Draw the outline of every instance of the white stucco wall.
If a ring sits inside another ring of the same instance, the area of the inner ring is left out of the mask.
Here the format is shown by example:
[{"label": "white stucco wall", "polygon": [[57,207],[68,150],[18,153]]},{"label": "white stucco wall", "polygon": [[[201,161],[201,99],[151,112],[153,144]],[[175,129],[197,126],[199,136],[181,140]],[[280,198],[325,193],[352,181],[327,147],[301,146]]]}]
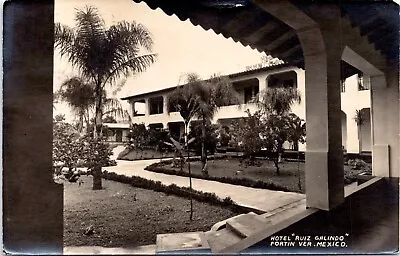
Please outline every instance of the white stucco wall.
[{"label": "white stucco wall", "polygon": [[[354,75],[345,80],[346,90],[341,94],[341,100],[342,110],[346,115],[346,124],[341,126],[347,128],[347,132],[343,137],[343,144],[349,153],[359,153],[358,128],[354,118],[356,110],[366,108],[370,108],[371,103],[370,96],[370,90],[358,91],[358,86],[357,75]],[[300,92],[302,97],[302,103],[296,104],[292,107],[292,112],[299,116],[300,118],[305,119],[305,71],[301,69],[293,67],[287,67],[277,70],[261,71],[257,73],[244,75],[231,79],[234,82],[242,81],[257,78],[259,82],[259,90],[261,91],[268,86],[268,78],[270,75],[282,73],[290,71],[295,71],[297,75],[297,88]],[[144,123],[146,126],[155,123],[162,123],[166,129],[168,122],[176,122],[183,121],[182,117],[176,112],[158,114],[150,115],[145,110],[146,116],[141,116],[133,117],[132,123]],[[221,107],[219,111],[216,113],[212,122],[215,123],[220,119],[238,118],[247,116],[244,110],[249,109],[253,114],[257,109],[256,104],[242,104],[238,107],[237,105]],[[362,127],[363,137],[363,150],[367,151],[371,150],[371,139],[370,124],[366,124]],[[150,97],[162,96],[166,97],[167,93],[154,92],[156,93],[143,97],[147,102]],[[306,151],[306,145],[299,144],[299,150]],[[369,79],[365,76],[364,82],[368,83]],[[238,91],[243,95],[243,90]]]}]

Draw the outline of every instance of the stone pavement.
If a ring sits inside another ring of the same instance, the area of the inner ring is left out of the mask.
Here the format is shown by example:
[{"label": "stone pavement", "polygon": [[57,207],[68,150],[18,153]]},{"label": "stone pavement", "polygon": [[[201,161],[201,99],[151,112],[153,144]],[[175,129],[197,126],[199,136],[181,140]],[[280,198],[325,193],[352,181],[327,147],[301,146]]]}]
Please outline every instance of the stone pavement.
[{"label": "stone pavement", "polygon": [[97,246],[86,246],[68,247],[64,247],[63,254],[66,255],[95,255],[99,254],[112,255],[131,255],[135,254],[144,255],[154,255],[155,253],[156,245],[148,245],[144,246],[140,246],[133,248],[123,248],[119,247],[115,248],[109,248]]},{"label": "stone pavement", "polygon": [[[260,211],[267,212],[289,205],[305,198],[305,195],[291,192],[286,192],[263,189],[258,189],[235,185],[193,178],[192,181],[193,189],[205,192],[214,193],[221,198],[230,197],[235,202],[240,205]],[[152,172],[144,170],[145,167],[160,160],[155,160],[125,161],[121,160],[117,160],[117,166],[103,168],[103,170],[129,176],[138,176],[156,181],[159,181],[166,185],[175,184],[182,187],[189,187],[189,178]]]}]

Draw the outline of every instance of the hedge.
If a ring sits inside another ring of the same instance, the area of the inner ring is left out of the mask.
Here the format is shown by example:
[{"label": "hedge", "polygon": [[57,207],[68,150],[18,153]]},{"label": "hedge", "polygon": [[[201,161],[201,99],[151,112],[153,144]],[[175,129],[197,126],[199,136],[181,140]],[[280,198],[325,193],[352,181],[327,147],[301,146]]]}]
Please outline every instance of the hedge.
[{"label": "hedge", "polygon": [[[259,181],[261,180],[256,181],[246,178],[221,177],[210,176],[206,176],[199,174],[194,174],[192,173],[191,177],[194,178],[209,180],[214,181],[236,185],[238,185],[255,188],[274,190],[289,192],[298,192],[290,189],[284,186],[275,184],[276,183],[269,182]],[[145,170],[151,171],[153,172],[180,176],[189,177],[189,172],[184,171],[162,167],[158,165],[164,164],[168,164],[172,163],[172,160],[167,160],[162,162],[152,164],[146,167],[145,166]]]},{"label": "hedge", "polygon": [[226,207],[236,213],[245,213],[249,212],[249,209],[236,204],[229,196],[223,199],[219,198],[215,193],[211,193],[194,190],[187,187],[180,187],[175,184],[172,184],[167,186],[158,181],[151,180],[147,179],[137,176],[133,176],[129,177],[124,175],[120,175],[113,172],[102,171],[102,178],[131,185],[135,187],[166,193],[168,195],[174,195],[186,198],[192,197],[195,201],[204,202],[215,205]]}]

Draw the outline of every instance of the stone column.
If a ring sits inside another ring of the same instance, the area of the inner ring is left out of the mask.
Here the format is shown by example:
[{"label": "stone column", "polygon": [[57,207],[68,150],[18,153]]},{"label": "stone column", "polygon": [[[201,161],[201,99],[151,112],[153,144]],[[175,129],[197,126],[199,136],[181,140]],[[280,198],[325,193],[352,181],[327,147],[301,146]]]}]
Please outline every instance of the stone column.
[{"label": "stone column", "polygon": [[324,210],[329,210],[339,205],[344,202],[344,180],[341,123],[341,107],[340,84],[341,67],[340,66],[342,48],[337,43],[340,32],[335,29],[333,21],[332,26],[328,26],[325,33],[319,28],[312,28],[298,33],[303,49],[305,61],[305,77],[306,85],[305,89],[306,107],[307,145],[305,170],[306,172],[306,199],[307,206]]},{"label": "stone column", "polygon": [[169,115],[169,111],[168,106],[169,104],[168,103],[169,99],[167,95],[163,95],[163,114],[165,115]]},{"label": "stone column", "polygon": [[145,101],[145,115],[146,117],[149,116],[150,112],[150,102],[149,104],[150,99],[148,98],[146,98]]},{"label": "stone column", "polygon": [[385,75],[379,75],[377,76],[371,76],[371,119],[372,129],[371,133],[372,137],[372,153],[373,175],[384,177],[389,177],[398,176],[399,158],[399,101],[399,93],[398,78],[396,79],[395,75],[386,77]]},{"label": "stone column", "polygon": [[259,100],[261,101],[263,100],[263,96],[262,98],[264,92],[267,88],[268,87],[267,82],[267,77],[263,76],[257,78],[259,83]]},{"label": "stone column", "polygon": [[133,100],[131,101],[130,102],[131,105],[132,117],[136,116],[135,115],[135,110],[136,112],[135,105],[135,101]]}]

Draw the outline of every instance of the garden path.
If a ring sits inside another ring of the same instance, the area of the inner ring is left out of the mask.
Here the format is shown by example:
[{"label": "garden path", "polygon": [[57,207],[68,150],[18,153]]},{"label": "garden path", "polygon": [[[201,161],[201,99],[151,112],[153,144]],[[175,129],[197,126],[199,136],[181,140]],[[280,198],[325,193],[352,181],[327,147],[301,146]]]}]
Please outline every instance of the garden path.
[{"label": "garden path", "polygon": [[[193,189],[205,192],[214,193],[221,198],[229,197],[238,204],[252,209],[265,212],[269,212],[299,201],[305,198],[304,194],[290,192],[276,191],[264,189],[260,189],[228,184],[224,183],[193,178],[192,181]],[[102,169],[104,170],[128,176],[137,176],[156,181],[159,181],[165,185],[175,184],[179,186],[188,187],[189,185],[189,179],[185,177],[157,173],[144,170],[145,167],[153,163],[160,161],[159,159],[151,160],[127,161],[121,160],[117,160],[117,166],[106,167]]]}]

